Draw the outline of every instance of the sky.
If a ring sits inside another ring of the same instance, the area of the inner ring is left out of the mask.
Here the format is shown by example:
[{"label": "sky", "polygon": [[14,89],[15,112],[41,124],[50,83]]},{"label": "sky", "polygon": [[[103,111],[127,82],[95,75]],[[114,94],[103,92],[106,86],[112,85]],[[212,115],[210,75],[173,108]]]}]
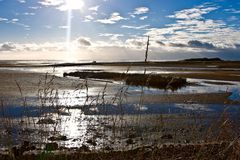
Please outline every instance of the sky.
[{"label": "sky", "polygon": [[85,60],[90,61],[121,61],[144,60],[145,51],[147,40],[147,36],[150,36],[149,59],[158,61],[186,59],[188,58],[215,57],[231,60],[240,60],[240,1],[236,0],[185,0],[183,1],[175,0],[71,0],[0,0],[0,60],[54,60],[77,61]]}]

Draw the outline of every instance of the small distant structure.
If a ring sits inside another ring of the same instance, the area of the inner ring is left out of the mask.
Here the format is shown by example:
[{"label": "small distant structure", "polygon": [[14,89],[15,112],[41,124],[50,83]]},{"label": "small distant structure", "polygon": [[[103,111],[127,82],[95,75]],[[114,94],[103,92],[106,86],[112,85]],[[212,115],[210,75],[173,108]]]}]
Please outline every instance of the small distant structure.
[{"label": "small distant structure", "polygon": [[145,64],[147,62],[148,56],[149,45],[150,45],[149,41],[150,37],[148,35],[147,45],[145,55]]},{"label": "small distant structure", "polygon": [[92,64],[96,64],[97,63],[94,59],[94,61],[92,61]]}]

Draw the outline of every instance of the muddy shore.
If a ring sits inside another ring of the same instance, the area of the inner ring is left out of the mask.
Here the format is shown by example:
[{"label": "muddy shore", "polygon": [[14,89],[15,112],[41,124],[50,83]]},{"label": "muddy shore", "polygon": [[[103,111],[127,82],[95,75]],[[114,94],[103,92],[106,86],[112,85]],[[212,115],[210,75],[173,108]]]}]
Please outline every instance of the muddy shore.
[{"label": "muddy shore", "polygon": [[[91,146],[97,144],[98,141],[112,140],[108,138],[97,137],[103,127],[108,136],[113,130],[119,130],[119,133],[124,134],[124,146],[126,142],[129,148],[140,141],[144,144],[149,142],[163,144],[161,147],[152,146],[148,147],[133,148],[127,151],[112,151],[111,148],[105,148],[111,150],[93,152],[92,150],[82,151],[80,146],[75,148],[76,152],[70,152],[69,149],[61,150],[57,149],[58,155],[53,151],[48,152],[50,155],[49,159],[55,159],[61,157],[65,157],[70,159],[76,156],[91,159],[98,157],[105,159],[109,159],[126,158],[131,159],[139,156],[139,159],[148,156],[157,159],[161,157],[165,159],[181,159],[181,157],[192,159],[197,156],[202,155],[207,155],[208,157],[224,156],[231,157],[234,153],[232,145],[228,154],[226,150],[232,141],[233,136],[236,132],[231,130],[231,134],[229,134],[232,123],[236,124],[237,120],[233,122],[227,119],[221,119],[222,113],[214,114],[209,118],[205,112],[200,112],[199,117],[195,117],[197,114],[191,117],[190,112],[200,109],[195,104],[203,105],[203,111],[206,111],[205,105],[213,104],[219,107],[227,105],[231,106],[233,104],[237,106],[240,102],[230,100],[229,97],[232,93],[226,90],[225,92],[197,93],[191,92],[187,93],[175,92],[162,92],[158,94],[152,94],[157,92],[141,94],[141,90],[131,90],[124,95],[126,99],[125,103],[140,104],[136,106],[140,109],[147,109],[144,105],[155,104],[171,104],[186,105],[193,108],[188,113],[178,114],[168,114],[154,115],[155,109],[150,115],[128,115],[120,116],[114,120],[113,115],[109,115],[107,121],[101,121],[102,114],[96,120],[91,116],[97,116],[93,114],[85,115],[85,119],[80,119],[84,123],[89,123],[86,129],[86,135],[92,135],[83,141]],[[74,91],[79,84],[87,84],[88,91],[97,87],[101,92],[93,90],[96,95],[93,99],[102,98],[98,94],[108,95],[112,96],[112,90],[103,91],[104,88],[113,88],[117,90],[122,87],[123,83],[115,82],[102,81],[91,79],[86,80],[77,78],[52,76],[53,74],[49,74],[25,71],[2,69],[0,71],[0,95],[2,103],[7,106],[13,104],[18,105],[19,101],[13,102],[15,98],[22,98],[37,97],[39,90],[39,83],[45,83],[46,77],[53,88],[59,90],[59,94],[65,91]],[[214,80],[232,81],[233,82],[209,82],[210,85],[230,85],[234,82],[238,82],[239,78],[238,63],[234,62],[233,66],[228,63],[220,64],[218,71],[202,70],[200,74],[192,70],[188,73],[170,74],[178,77]],[[224,130],[224,136],[230,137],[230,139],[223,139],[218,137],[216,144],[212,145],[204,142],[205,136],[208,131],[209,123],[213,121],[218,121],[218,118],[222,120],[219,123],[225,122],[223,128],[217,126],[213,133],[212,138],[216,135],[215,131]],[[27,159],[38,158],[45,150],[39,149],[35,156],[31,151],[17,157]],[[210,65],[209,63],[198,63],[194,65],[189,62],[190,67],[206,67]],[[9,159],[9,151],[4,154],[0,154],[0,158]],[[221,67],[235,67],[236,70],[227,70],[221,71]],[[55,124],[42,124],[52,132],[51,130]],[[67,112],[64,118],[71,119],[71,115],[77,111],[73,110],[71,114]],[[60,114],[54,119],[49,119],[52,123],[64,115]],[[164,144],[169,142],[179,142],[179,146],[175,143],[166,147]],[[71,142],[77,141],[82,138],[77,139],[67,136]],[[79,122],[74,124],[70,130],[74,129],[78,125],[83,125]],[[224,147],[220,140],[228,140]],[[54,141],[53,144],[64,144],[65,141],[59,143]],[[52,135],[46,135],[46,139],[52,138]],[[28,102],[28,105],[36,105],[36,103],[32,103]],[[0,132],[6,134],[6,128]],[[29,127],[22,130],[24,132],[29,130]],[[20,121],[20,126],[25,123],[24,121]],[[30,134],[34,135],[37,129]],[[224,126],[227,125],[226,134]],[[39,123],[39,118],[34,121]],[[94,107],[89,109],[94,109],[91,111],[96,111]],[[184,65],[179,62],[179,66]],[[212,65],[217,65],[215,61]],[[197,88],[199,85],[193,84]],[[208,149],[213,147],[213,151]],[[61,129],[64,125],[60,124]],[[121,140],[122,136],[117,137]],[[53,83],[50,81],[53,77]],[[5,117],[0,120],[6,120]],[[128,132],[122,132],[123,129]],[[16,154],[13,150],[10,152]],[[218,154],[223,152],[227,154]],[[29,123],[26,119],[26,124]]]},{"label": "muddy shore", "polygon": [[[40,74],[41,73],[22,72],[3,70],[5,71],[0,71],[0,97],[21,97],[19,89],[16,82],[21,86],[21,90],[24,96],[37,96],[38,84],[40,80],[46,76],[44,73]],[[157,95],[144,95],[144,99],[145,103],[153,102],[158,103],[170,103],[168,102],[177,103],[185,103],[189,102],[202,103],[204,104],[209,103],[214,103],[221,104],[230,103],[228,99],[227,99],[230,93],[221,93],[201,94],[197,94],[191,93],[193,94],[179,94]],[[74,89],[75,87],[73,84],[83,83],[83,80],[75,79],[71,79],[64,77],[54,77],[54,87],[65,90]],[[105,83],[94,81],[89,80],[88,84],[90,88],[91,87],[100,86],[104,87]],[[139,101],[139,97],[130,96],[132,100],[130,101]],[[206,79],[211,78],[206,76],[205,78],[203,74],[201,77]],[[221,77],[222,80],[229,76]],[[185,76],[188,77],[192,75],[190,74]],[[215,76],[211,76],[212,79]],[[134,93],[130,94],[134,96]],[[47,75],[50,77],[52,75]],[[111,84],[108,85],[111,87]]]}]

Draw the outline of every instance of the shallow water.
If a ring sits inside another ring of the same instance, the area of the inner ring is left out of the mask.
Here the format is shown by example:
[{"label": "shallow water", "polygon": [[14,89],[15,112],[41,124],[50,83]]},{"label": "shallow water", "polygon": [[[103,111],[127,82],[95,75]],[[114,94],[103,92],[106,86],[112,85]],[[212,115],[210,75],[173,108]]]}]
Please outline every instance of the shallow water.
[{"label": "shallow water", "polygon": [[[240,84],[239,82],[198,79],[187,79],[187,81],[194,83],[176,91],[166,90],[162,90],[153,88],[134,86],[128,86],[121,82],[109,81],[101,81],[91,78],[91,82],[97,84],[84,89],[58,89],[58,100],[53,103],[48,99],[42,105],[39,101],[35,94],[25,98],[28,100],[27,106],[23,106],[21,98],[14,97],[14,101],[9,97],[13,105],[6,105],[0,109],[0,119],[5,120],[8,125],[11,124],[12,135],[15,136],[15,143],[17,144],[23,140],[30,137],[31,141],[38,142],[49,142],[48,138],[54,135],[59,134],[67,136],[67,140],[58,142],[60,145],[68,147],[78,147],[83,144],[87,144],[93,148],[98,148],[102,146],[106,143],[109,144],[113,141],[119,140],[115,147],[121,144],[127,137],[125,132],[121,132],[120,137],[116,138],[109,123],[113,123],[112,118],[120,116],[123,116],[123,120],[119,118],[118,123],[132,123],[131,119],[140,116],[148,116],[152,117],[160,115],[185,115],[200,114],[206,116],[211,116],[220,117],[221,114],[227,110],[231,117],[234,118],[240,113],[240,105],[236,104],[209,104],[187,103],[155,103],[143,104],[138,101],[130,103],[126,100],[129,95],[139,96],[144,95],[186,94],[197,93],[222,93],[229,92],[233,93],[229,96],[229,100],[240,101]],[[62,77],[64,72],[68,72],[80,70],[91,70],[95,71],[100,70],[112,72],[126,72],[128,67],[89,66],[82,66],[80,67],[56,67],[53,73],[53,68],[49,67],[14,67],[0,68],[2,70],[8,70],[43,73],[49,73],[57,76]],[[176,73],[201,72],[204,68],[183,68],[180,72],[178,68],[170,67],[147,67],[147,73],[159,73],[163,74]],[[33,121],[37,122],[39,118],[43,118],[48,115],[58,123],[56,124],[35,125]],[[128,73],[143,73],[144,67],[131,67]],[[0,128],[1,136],[5,135],[6,129],[3,122]],[[23,130],[29,132],[21,138],[18,134],[18,132]],[[88,144],[87,140],[92,140],[96,141],[96,145]],[[209,67],[207,70],[216,70],[216,68]],[[40,62],[43,64],[49,64],[53,62]],[[21,120],[25,125],[20,125]],[[47,135],[39,134],[40,131]],[[44,106],[43,108],[39,109],[40,106]],[[146,124],[146,128],[150,124]],[[30,63],[28,62],[20,62],[23,63]],[[105,83],[108,86],[105,88]],[[123,99],[118,99],[120,97]],[[145,123],[150,123],[146,121]],[[144,123],[139,124],[143,125]]]},{"label": "shallow water", "polygon": [[[3,148],[7,144],[6,140],[1,138],[3,135],[8,136],[4,125],[7,125],[11,134],[10,135],[13,144],[18,144],[25,140],[29,141],[29,140],[37,145],[41,146],[42,143],[47,143],[50,137],[58,135],[64,135],[68,139],[56,142],[61,146],[70,147],[81,147],[83,144],[88,146],[92,149],[99,149],[105,145],[115,148],[115,149],[120,148],[122,149],[126,147],[126,140],[133,127],[137,129],[135,138],[139,136],[145,136],[150,140],[142,143],[146,145],[154,141],[152,134],[155,134],[155,125],[160,125],[159,120],[162,115],[177,115],[185,117],[190,117],[185,120],[174,118],[170,121],[175,125],[180,125],[180,129],[185,128],[182,123],[188,126],[192,125],[193,121],[191,117],[195,115],[194,122],[199,121],[198,123],[205,121],[207,126],[214,119],[217,121],[221,116],[221,114],[227,110],[229,114],[233,119],[238,117],[240,112],[239,105],[222,105],[182,104],[150,104],[145,106],[128,105],[123,107],[124,115],[119,114],[118,106],[107,106],[109,111],[99,109],[97,110],[91,110],[91,112],[84,112],[79,109],[75,109],[65,110],[65,114],[50,113],[47,117],[50,117],[58,123],[54,124],[34,124],[41,118],[38,114],[36,117],[29,117],[23,114],[21,117],[12,118],[11,125],[5,123],[3,117],[0,117],[3,123],[0,126],[1,135],[0,139],[1,145]],[[14,111],[15,114],[20,111],[19,109]],[[158,134],[163,135],[162,131]],[[33,116],[32,112],[28,112]],[[48,113],[44,113],[43,117]],[[167,121],[167,119],[163,119],[163,121]],[[35,111],[35,108],[31,109]],[[116,128],[114,132],[113,128]]]}]

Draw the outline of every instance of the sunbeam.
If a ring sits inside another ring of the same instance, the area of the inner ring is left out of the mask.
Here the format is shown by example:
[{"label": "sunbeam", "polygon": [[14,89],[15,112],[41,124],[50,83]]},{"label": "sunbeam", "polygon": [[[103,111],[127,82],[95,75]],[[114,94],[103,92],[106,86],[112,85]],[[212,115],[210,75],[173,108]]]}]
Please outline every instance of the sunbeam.
[{"label": "sunbeam", "polygon": [[70,45],[71,41],[71,31],[72,25],[71,27],[72,21],[72,11],[70,8],[68,11],[67,26],[66,39],[67,47],[67,51],[70,52],[71,50],[71,43]]},{"label": "sunbeam", "polygon": [[73,51],[71,44],[71,40],[72,24],[72,11],[75,10],[82,10],[83,6],[84,6],[84,2],[81,0],[66,0],[64,5],[65,11],[66,9],[68,13],[67,24],[66,41],[67,51],[68,53],[72,53]]}]

